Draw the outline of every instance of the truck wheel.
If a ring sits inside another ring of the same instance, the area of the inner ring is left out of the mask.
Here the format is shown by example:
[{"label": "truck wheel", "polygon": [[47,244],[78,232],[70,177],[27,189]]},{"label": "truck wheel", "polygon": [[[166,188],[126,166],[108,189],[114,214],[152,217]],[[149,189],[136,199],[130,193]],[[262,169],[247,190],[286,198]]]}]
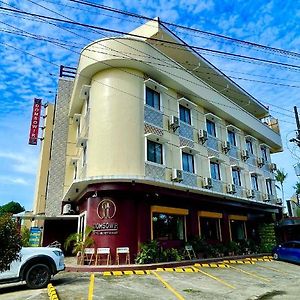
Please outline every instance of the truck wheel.
[{"label": "truck wheel", "polygon": [[277,260],[279,259],[279,255],[276,253],[274,253],[273,256],[274,259]]},{"label": "truck wheel", "polygon": [[46,287],[47,285],[50,281],[51,276],[51,272],[48,266],[44,264],[38,264],[31,266],[28,270],[25,278],[27,286],[32,289],[37,289]]}]

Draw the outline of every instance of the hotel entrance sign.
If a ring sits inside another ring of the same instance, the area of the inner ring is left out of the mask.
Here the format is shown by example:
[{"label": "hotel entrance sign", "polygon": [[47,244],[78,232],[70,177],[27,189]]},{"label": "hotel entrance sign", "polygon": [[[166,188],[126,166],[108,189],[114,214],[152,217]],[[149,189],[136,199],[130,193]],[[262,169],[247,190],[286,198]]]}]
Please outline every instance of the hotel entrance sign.
[{"label": "hotel entrance sign", "polygon": [[108,199],[104,199],[98,204],[97,211],[98,218],[106,221],[93,224],[94,230],[94,234],[99,235],[115,235],[119,233],[117,228],[119,228],[118,223],[113,222],[109,221],[111,220],[115,217],[116,211],[116,206],[114,202],[112,200]]},{"label": "hotel entrance sign", "polygon": [[34,100],[32,116],[30,129],[29,140],[29,144],[32,145],[37,145],[38,136],[39,130],[40,117],[42,104],[42,99],[39,99],[35,98]]}]

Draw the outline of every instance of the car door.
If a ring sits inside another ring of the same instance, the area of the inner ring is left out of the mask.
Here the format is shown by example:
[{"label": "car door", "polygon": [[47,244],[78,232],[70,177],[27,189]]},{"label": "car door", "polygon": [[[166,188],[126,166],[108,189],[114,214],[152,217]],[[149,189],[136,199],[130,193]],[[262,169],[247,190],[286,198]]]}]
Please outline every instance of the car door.
[{"label": "car door", "polygon": [[0,280],[5,279],[15,278],[18,277],[19,267],[21,263],[22,257],[22,251],[21,249],[20,256],[17,260],[16,260],[11,263],[8,270],[0,273]]},{"label": "car door", "polygon": [[279,255],[280,259],[290,261],[292,260],[293,252],[293,244],[292,242],[288,242],[283,244],[282,244],[281,248],[280,246]]},{"label": "car door", "polygon": [[292,247],[290,249],[290,261],[298,263],[300,263],[300,244],[296,242],[294,242],[293,244],[292,242]]}]

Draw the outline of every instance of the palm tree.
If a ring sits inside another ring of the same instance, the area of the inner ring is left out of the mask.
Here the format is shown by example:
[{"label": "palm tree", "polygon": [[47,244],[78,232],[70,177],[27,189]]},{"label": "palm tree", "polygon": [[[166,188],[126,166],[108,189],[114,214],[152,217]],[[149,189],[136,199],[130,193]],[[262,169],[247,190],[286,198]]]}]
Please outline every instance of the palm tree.
[{"label": "palm tree", "polygon": [[73,248],[72,253],[77,254],[81,253],[80,260],[80,264],[84,263],[83,262],[84,256],[83,254],[85,249],[93,245],[94,244],[94,240],[91,236],[91,235],[93,231],[93,227],[89,226],[86,226],[86,228],[84,232],[76,233],[74,233],[68,236],[64,244],[65,248],[66,249],[70,247],[72,244]]},{"label": "palm tree", "polygon": [[297,182],[295,186],[294,187],[296,194],[297,200],[297,204],[299,204],[299,200],[300,190],[300,182]]},{"label": "palm tree", "polygon": [[276,172],[275,176],[275,180],[280,183],[280,187],[276,185],[277,188],[281,189],[282,195],[282,200],[284,204],[284,193],[283,184],[285,180],[286,179],[288,174],[283,172],[285,171],[282,169],[278,169]]}]

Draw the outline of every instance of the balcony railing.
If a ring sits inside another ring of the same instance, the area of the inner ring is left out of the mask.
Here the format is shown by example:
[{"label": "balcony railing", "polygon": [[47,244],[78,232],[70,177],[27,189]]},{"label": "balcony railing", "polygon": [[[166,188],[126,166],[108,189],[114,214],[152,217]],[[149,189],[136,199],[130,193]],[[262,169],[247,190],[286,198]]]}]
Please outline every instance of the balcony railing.
[{"label": "balcony railing", "polygon": [[243,190],[244,190],[242,186],[236,185],[235,184],[235,189],[236,193],[235,191],[235,196],[240,197],[244,197],[244,193]]},{"label": "balcony railing", "polygon": [[166,169],[164,165],[161,165],[149,162],[146,162],[145,165],[145,175],[146,177],[150,177],[156,179],[165,180],[165,169]]},{"label": "balcony railing", "polygon": [[212,190],[219,193],[223,193],[224,192],[223,187],[224,183],[220,180],[214,179],[212,179]]},{"label": "balcony railing", "polygon": [[239,155],[238,148],[235,146],[231,146],[229,151],[228,152],[229,156],[233,157],[234,158],[239,159]]},{"label": "balcony railing", "polygon": [[190,125],[184,122],[180,122],[179,133],[180,136],[190,140],[194,140],[193,133],[193,127]]},{"label": "balcony railing", "polygon": [[145,122],[153,125],[160,128],[163,128],[163,116],[162,112],[150,106],[146,105],[144,105],[144,120]]},{"label": "balcony railing", "polygon": [[187,185],[196,187],[197,185],[197,176],[196,174],[184,171],[182,172],[183,174],[183,179],[181,183]]},{"label": "balcony railing", "polygon": [[212,149],[216,151],[219,151],[218,143],[218,139],[217,138],[210,135],[208,135],[208,139],[206,143],[207,147]]}]

